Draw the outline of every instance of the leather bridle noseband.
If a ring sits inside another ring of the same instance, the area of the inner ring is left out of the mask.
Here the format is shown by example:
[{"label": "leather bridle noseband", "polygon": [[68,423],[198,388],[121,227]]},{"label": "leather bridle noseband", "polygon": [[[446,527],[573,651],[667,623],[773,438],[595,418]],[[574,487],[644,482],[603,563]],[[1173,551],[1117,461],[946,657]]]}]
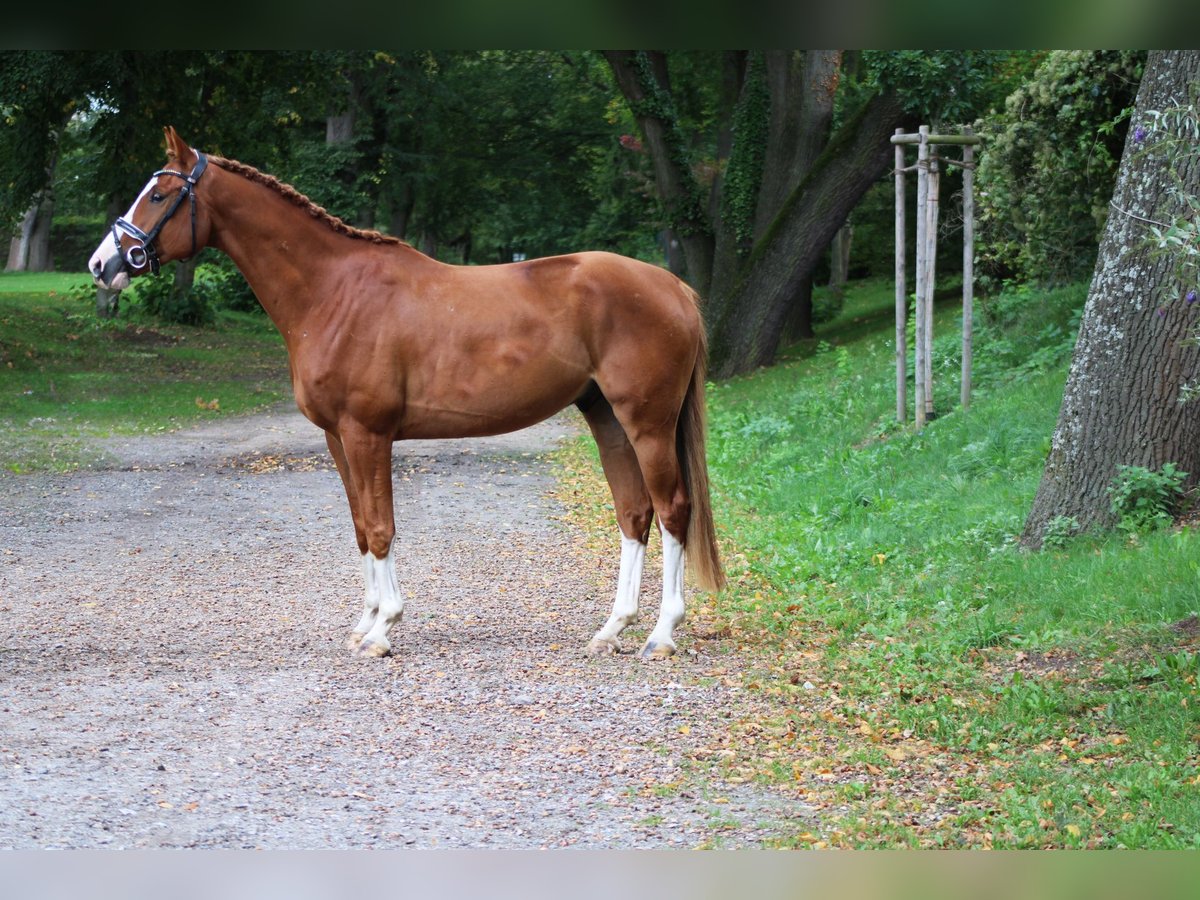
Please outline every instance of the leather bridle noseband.
[{"label": "leather bridle noseband", "polygon": [[[148,233],[122,217],[117,218],[112,227],[113,238],[118,252],[129,266],[140,269],[148,264],[153,274],[158,274],[160,267],[155,241],[164,225],[171,219],[185,198],[190,198],[192,247],[189,257],[196,254],[196,209],[195,186],[209,164],[205,155],[197,150],[197,162],[190,174],[168,169],[156,171],[152,177],[156,178],[162,175],[173,175],[182,179],[184,183],[171,206]],[[121,253],[121,231],[140,243]]]}]

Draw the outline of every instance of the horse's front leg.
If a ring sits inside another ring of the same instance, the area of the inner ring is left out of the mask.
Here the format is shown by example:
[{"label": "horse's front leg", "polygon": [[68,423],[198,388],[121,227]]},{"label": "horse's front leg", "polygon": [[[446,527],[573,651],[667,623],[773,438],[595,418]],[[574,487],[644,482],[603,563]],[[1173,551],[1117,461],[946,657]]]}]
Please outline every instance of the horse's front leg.
[{"label": "horse's front leg", "polygon": [[392,651],[387,633],[402,617],[404,603],[398,585],[392,548],[395,534],[391,474],[391,439],[354,426],[342,429],[339,436],[329,441],[335,459],[342,474],[356,527],[356,534],[361,552],[364,584],[364,609],[361,617],[348,639],[347,648],[367,656],[386,656]]},{"label": "horse's front leg", "polygon": [[373,568],[370,564],[363,518],[343,447],[340,440],[334,433],[326,431],[327,444],[344,486],[354,524],[357,542],[362,559],[362,571],[364,590],[362,615],[345,642],[348,650],[357,651],[363,639],[375,622],[379,604],[379,594]]}]

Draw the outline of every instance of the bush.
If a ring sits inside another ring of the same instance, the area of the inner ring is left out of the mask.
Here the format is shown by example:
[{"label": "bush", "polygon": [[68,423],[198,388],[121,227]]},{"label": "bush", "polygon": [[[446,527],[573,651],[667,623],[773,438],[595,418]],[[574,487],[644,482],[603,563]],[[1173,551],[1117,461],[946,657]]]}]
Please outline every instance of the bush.
[{"label": "bush", "polygon": [[1087,277],[1091,274],[1104,224],[1145,55],[1137,51],[1058,51],[1048,54],[1031,80],[1009,95],[1004,113],[997,120],[979,122],[977,128],[987,139],[977,174],[979,228],[978,275],[995,283],[1008,279],[1055,284]]},{"label": "bush", "polygon": [[1158,472],[1139,466],[1119,466],[1118,471],[1109,489],[1111,500],[1111,511],[1118,519],[1118,529],[1132,533],[1145,533],[1171,524],[1182,500],[1182,486],[1188,475],[1168,461]]}]

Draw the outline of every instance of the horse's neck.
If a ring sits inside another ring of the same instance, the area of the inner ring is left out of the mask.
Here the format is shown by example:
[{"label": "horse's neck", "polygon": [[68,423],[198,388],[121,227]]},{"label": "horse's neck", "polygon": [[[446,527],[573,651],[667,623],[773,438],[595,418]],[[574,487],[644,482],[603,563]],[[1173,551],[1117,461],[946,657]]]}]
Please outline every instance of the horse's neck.
[{"label": "horse's neck", "polygon": [[251,181],[236,173],[221,171],[222,176],[212,209],[213,229],[209,243],[231,257],[276,325],[286,338],[290,328],[304,319],[321,291],[314,289],[314,280],[320,272],[319,261],[330,257],[331,247],[340,238],[328,226],[269,187]]}]

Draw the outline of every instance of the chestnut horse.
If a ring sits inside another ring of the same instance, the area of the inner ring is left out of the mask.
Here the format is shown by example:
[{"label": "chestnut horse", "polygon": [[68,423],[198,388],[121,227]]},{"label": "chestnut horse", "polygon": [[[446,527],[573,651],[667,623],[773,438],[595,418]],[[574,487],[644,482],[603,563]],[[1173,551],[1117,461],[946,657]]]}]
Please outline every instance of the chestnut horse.
[{"label": "chestnut horse", "polygon": [[322,430],[341,477],[353,518],[365,584],[364,608],[347,648],[371,657],[390,653],[388,633],[404,612],[394,564],[392,445],[397,440],[491,435],[529,427],[573,403],[581,410],[597,442],[621,534],[620,574],[612,613],[587,646],[594,654],[619,652],[618,634],[636,619],[644,554],[655,515],[663,542],[663,592],[660,613],[640,655],[649,659],[673,655],[673,630],[684,617],[683,570],[685,551],[694,580],[701,589],[718,590],[724,582],[712,522],[705,454],[705,334],[694,291],[670,273],[652,265],[605,252],[588,252],[494,266],[452,266],[433,260],[396,238],[350,227],[283,183],[246,165],[197,152],[166,127],[168,167],[154,174],[125,215],[117,220],[88,263],[97,286],[121,291],[135,277],[211,245],[231,256],[285,340],[296,404]]}]

